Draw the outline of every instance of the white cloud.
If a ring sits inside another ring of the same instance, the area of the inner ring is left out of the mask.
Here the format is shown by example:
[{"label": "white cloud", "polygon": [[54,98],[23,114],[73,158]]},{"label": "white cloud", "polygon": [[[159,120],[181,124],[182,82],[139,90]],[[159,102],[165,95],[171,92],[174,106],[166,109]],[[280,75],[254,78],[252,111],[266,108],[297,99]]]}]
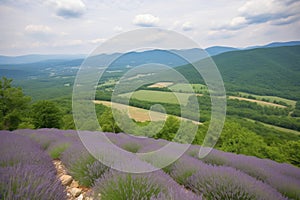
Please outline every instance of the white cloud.
[{"label": "white cloud", "polygon": [[159,17],[156,17],[150,14],[139,14],[141,15],[136,15],[133,21],[133,24],[138,25],[136,26],[149,27],[158,26],[159,21],[160,21]]},{"label": "white cloud", "polygon": [[209,31],[207,35],[207,39],[212,40],[228,39],[233,37],[235,35],[231,32],[226,30],[212,30],[214,31]]},{"label": "white cloud", "polygon": [[186,21],[188,22],[183,23],[181,28],[182,28],[183,31],[189,31],[194,29],[194,28],[191,22],[190,21]]},{"label": "white cloud", "polygon": [[116,32],[122,32],[123,30],[124,29],[120,26],[115,26],[113,30]]},{"label": "white cloud", "polygon": [[72,40],[65,40],[57,42],[52,44],[53,47],[61,47],[70,46],[74,46],[83,45],[84,43],[85,42],[79,39],[74,39]]},{"label": "white cloud", "polygon": [[54,7],[54,8],[56,11],[56,15],[60,16],[64,18],[77,18],[83,15],[86,10],[86,7],[82,0],[49,0],[47,3]]},{"label": "white cloud", "polygon": [[95,44],[102,43],[107,40],[104,38],[98,38],[88,41],[92,44]]},{"label": "white cloud", "polygon": [[27,25],[25,28],[25,30],[27,33],[34,34],[47,34],[52,33],[52,29],[50,27],[43,25],[39,25],[29,24],[31,25]]},{"label": "white cloud", "polygon": [[269,23],[273,25],[285,25],[297,21],[299,18],[300,1],[290,0],[249,0],[237,10],[239,15],[235,17],[230,21],[216,28],[217,29],[233,30],[237,30],[245,27],[252,24],[258,24]]}]

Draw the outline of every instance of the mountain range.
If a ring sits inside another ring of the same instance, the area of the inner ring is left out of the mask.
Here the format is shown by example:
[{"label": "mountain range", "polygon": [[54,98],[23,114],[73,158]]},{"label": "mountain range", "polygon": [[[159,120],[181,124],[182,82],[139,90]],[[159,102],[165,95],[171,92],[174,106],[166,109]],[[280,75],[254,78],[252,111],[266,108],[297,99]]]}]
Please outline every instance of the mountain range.
[{"label": "mountain range", "polygon": [[[82,54],[67,55],[59,54],[55,55],[55,54],[44,55],[40,54],[28,54],[30,55],[14,56],[8,56],[0,55],[0,65],[11,64],[21,64],[42,62],[46,62],[50,60],[55,60],[63,62],[73,60],[82,60],[88,55]],[[174,56],[167,52],[162,52],[165,50],[148,50],[150,51],[138,52],[131,52],[127,53],[125,60],[118,61],[118,64],[121,65],[125,62],[127,63],[131,60],[139,60],[144,58],[148,58],[148,62],[155,62],[169,65],[174,67],[185,64],[187,63],[181,59]],[[221,54],[227,52],[245,50],[253,49],[258,48],[268,48],[286,46],[291,46],[300,45],[300,41],[291,41],[289,42],[276,42],[261,46],[254,46],[243,48],[238,48],[223,46],[215,46],[204,49],[209,56],[213,56]],[[173,53],[178,53],[178,52],[182,55],[187,55],[191,58],[193,62],[201,59],[202,58],[193,57],[193,55],[197,49],[183,49],[179,50],[172,50]],[[109,60],[113,56],[117,57],[122,55],[121,53],[109,54],[111,55],[106,54],[96,55],[101,57],[101,60]],[[135,65],[140,63],[132,63]]]}]

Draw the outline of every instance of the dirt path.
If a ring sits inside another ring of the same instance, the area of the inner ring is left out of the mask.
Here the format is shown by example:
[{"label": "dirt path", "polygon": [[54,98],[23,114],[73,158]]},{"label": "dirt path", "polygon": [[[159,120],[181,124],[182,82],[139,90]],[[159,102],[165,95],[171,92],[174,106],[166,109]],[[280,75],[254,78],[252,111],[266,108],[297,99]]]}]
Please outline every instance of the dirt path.
[{"label": "dirt path", "polygon": [[93,198],[91,196],[92,192],[90,188],[88,188],[78,185],[80,184],[76,181],[68,174],[66,169],[62,162],[59,160],[53,160],[53,163],[56,169],[58,178],[59,178],[64,186],[65,186],[67,194],[67,200],[93,200]]}]

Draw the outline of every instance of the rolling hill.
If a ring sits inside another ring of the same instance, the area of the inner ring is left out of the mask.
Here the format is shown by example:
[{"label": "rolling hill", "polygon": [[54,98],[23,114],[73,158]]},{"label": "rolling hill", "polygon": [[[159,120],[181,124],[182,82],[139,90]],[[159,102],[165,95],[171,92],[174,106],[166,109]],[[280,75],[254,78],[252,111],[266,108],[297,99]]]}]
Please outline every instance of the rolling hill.
[{"label": "rolling hill", "polygon": [[[227,91],[240,91],[263,95],[267,95],[285,97],[291,99],[300,100],[300,84],[299,80],[300,74],[300,46],[289,46],[287,47],[280,47],[256,49],[228,52],[212,57],[218,68],[223,78]],[[203,81],[191,65],[186,65],[175,68],[181,73],[192,83],[203,83]]]}]

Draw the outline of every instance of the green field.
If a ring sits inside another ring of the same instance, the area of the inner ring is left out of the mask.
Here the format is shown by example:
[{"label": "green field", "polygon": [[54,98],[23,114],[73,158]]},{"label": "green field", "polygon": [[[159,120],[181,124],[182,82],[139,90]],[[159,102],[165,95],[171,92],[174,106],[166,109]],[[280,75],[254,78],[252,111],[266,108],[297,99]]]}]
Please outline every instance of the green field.
[{"label": "green field", "polygon": [[[298,135],[300,135],[300,132],[295,130],[285,128],[269,124],[261,122],[258,122],[261,124],[269,128],[272,128],[283,132],[290,133]],[[246,120],[254,123],[257,121],[251,119],[245,118]]]},{"label": "green field", "polygon": [[207,88],[207,86],[202,84],[190,84],[182,83],[178,83],[176,84],[169,87],[169,88],[174,91],[179,92],[190,92],[190,88],[192,87],[195,93],[203,93],[208,91]]},{"label": "green field", "polygon": [[121,94],[120,96],[130,98],[130,97],[136,99],[144,101],[155,102],[162,103],[179,104],[185,105],[188,103],[188,99],[191,95],[192,94],[184,93],[176,93],[159,91],[143,90],[139,90],[132,93],[134,94],[130,93]]},{"label": "green field", "polygon": [[240,95],[244,96],[248,96],[250,95],[254,97],[258,100],[261,100],[266,99],[271,102],[277,101],[278,102],[280,101],[284,102],[288,105],[293,106],[291,107],[295,108],[296,102],[296,101],[288,99],[275,96],[266,96],[256,95],[248,93],[243,92],[239,92]]}]

